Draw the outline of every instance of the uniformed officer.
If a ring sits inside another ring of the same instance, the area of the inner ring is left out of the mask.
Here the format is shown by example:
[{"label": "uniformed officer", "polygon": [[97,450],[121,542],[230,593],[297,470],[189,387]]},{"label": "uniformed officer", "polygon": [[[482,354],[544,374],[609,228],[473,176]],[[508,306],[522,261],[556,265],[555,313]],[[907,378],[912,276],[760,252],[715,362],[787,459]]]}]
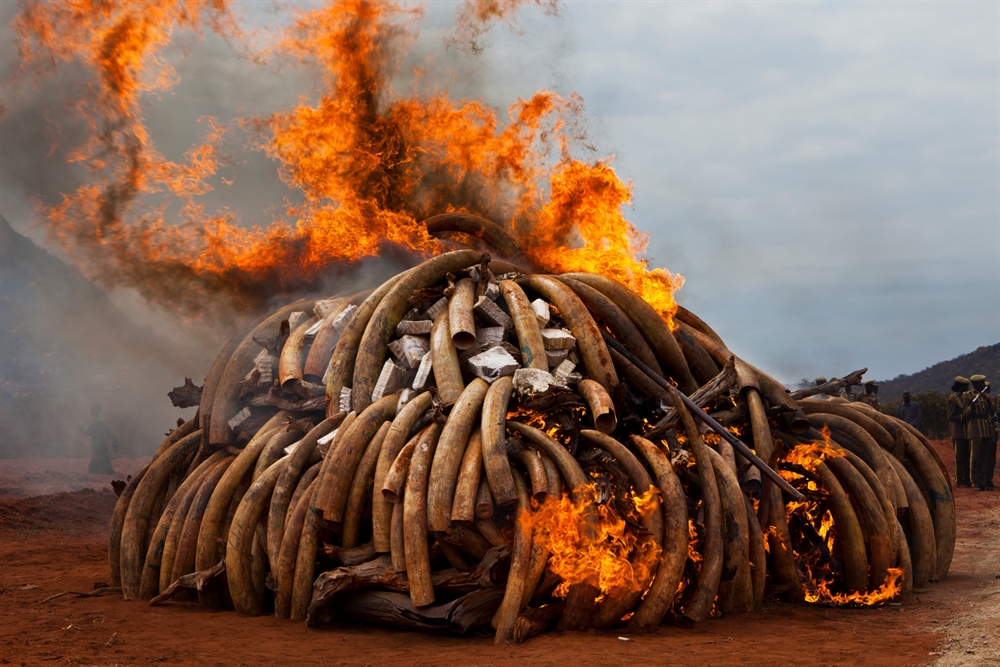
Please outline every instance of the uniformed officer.
[{"label": "uniformed officer", "polygon": [[872,379],[864,382],[864,393],[859,394],[856,400],[867,404],[880,411],[880,402],[877,395],[877,386]]},{"label": "uniformed officer", "polygon": [[987,447],[986,455],[986,471],[985,476],[987,489],[995,489],[993,481],[996,465],[996,455],[998,436],[1000,433],[1000,397],[993,399],[990,396],[990,382],[986,381],[985,397],[990,398],[990,404],[993,410],[992,417],[992,421],[994,429],[994,434]]},{"label": "uniformed officer", "polygon": [[[814,386],[822,385],[827,383],[827,378],[821,376],[815,378],[814,382]],[[819,400],[828,400],[830,397],[827,393],[818,393],[812,397]]]},{"label": "uniformed officer", "polygon": [[957,486],[967,488],[971,486],[970,462],[970,448],[966,433],[965,402],[964,393],[970,385],[970,380],[957,375],[951,388],[952,392],[947,399],[946,414],[955,454]]},{"label": "uniformed officer", "polygon": [[852,388],[853,385],[847,385],[841,389],[840,393],[840,397],[850,402],[853,402],[857,400],[858,394],[853,391]]},{"label": "uniformed officer", "polygon": [[964,414],[966,418],[966,435],[970,445],[971,469],[971,478],[972,484],[977,490],[984,491],[988,490],[986,474],[988,466],[987,459],[989,445],[995,436],[995,430],[992,422],[993,402],[986,393],[987,388],[985,383],[986,379],[985,375],[977,374],[970,377],[972,389],[965,393],[965,405]]}]

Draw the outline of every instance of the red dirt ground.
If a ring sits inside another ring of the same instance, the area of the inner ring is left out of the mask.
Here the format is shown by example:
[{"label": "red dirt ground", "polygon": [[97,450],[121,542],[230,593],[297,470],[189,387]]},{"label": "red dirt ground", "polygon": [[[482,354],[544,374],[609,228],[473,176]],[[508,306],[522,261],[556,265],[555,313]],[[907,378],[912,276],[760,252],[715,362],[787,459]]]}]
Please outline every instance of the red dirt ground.
[{"label": "red dirt ground", "polygon": [[[192,602],[176,602],[153,608],[140,601],[124,602],[116,595],[88,598],[65,596],[40,604],[45,597],[67,590],[86,591],[108,580],[106,527],[116,501],[111,490],[84,490],[0,501],[0,665],[212,665],[251,666],[298,664],[385,665],[552,665],[802,665],[1000,665],[1000,494],[958,490],[958,543],[949,578],[894,604],[875,609],[853,610],[769,602],[761,613],[707,621],[692,628],[667,624],[651,634],[627,634],[622,631],[547,634],[516,646],[493,646],[492,636],[454,637],[335,625],[318,630],[271,617],[247,618],[230,611],[211,611]],[[34,485],[43,484],[52,461],[18,462]],[[9,495],[23,496],[28,490],[11,484],[12,473],[0,464],[0,478]],[[73,485],[72,471],[60,470],[58,483]],[[939,448],[948,460],[946,444]]]}]

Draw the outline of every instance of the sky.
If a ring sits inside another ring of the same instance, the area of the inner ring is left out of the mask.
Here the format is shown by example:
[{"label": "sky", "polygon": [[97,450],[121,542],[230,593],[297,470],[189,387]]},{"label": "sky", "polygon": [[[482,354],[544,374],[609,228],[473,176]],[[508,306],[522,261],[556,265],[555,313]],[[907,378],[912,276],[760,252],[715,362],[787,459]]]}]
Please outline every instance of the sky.
[{"label": "sky", "polygon": [[[500,23],[486,34],[480,56],[441,47],[451,28],[457,2],[428,2],[410,62],[433,62],[454,97],[478,96],[500,109],[542,87],[581,95],[595,158],[613,155],[615,168],[634,188],[634,204],[626,216],[650,236],[651,262],[684,276],[686,281],[676,298],[715,328],[736,353],[786,382],[869,367],[868,378],[889,379],[1000,341],[1000,6],[996,2],[947,2],[563,2],[555,17],[531,5],[518,14],[514,27]],[[166,157],[178,157],[197,136],[197,118],[243,105],[260,112],[292,102],[309,82],[300,72],[263,77],[212,35],[185,46],[176,68],[182,83],[147,110],[150,127]],[[15,114],[0,124],[0,212],[18,228],[42,239],[30,226],[31,197],[60,191],[81,174],[54,164],[29,131],[11,133],[12,122],[31,123]],[[254,188],[227,196],[263,216],[281,201],[280,186],[265,159],[243,165],[243,176],[260,173]],[[273,20],[261,2],[240,5],[257,21]],[[13,4],[3,0],[4,38]],[[57,92],[45,89],[30,93],[43,102]],[[10,66],[9,38],[0,50]]]}]

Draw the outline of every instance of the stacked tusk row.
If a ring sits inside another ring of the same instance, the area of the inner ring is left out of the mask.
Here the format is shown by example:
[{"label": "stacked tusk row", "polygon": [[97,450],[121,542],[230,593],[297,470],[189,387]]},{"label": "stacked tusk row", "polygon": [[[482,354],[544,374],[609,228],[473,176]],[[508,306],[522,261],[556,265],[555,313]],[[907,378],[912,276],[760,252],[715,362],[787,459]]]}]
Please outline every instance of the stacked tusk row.
[{"label": "stacked tusk row", "polygon": [[[857,403],[790,394],[774,379],[735,356],[705,323],[681,307],[672,327],[638,295],[612,279],[590,274],[540,275],[526,270],[523,255],[501,228],[473,216],[449,216],[428,222],[429,230],[476,234],[507,263],[467,248],[438,255],[365,293],[292,303],[235,335],[213,364],[197,401],[198,414],[169,434],[150,463],[131,479],[118,500],[109,537],[111,575],[127,597],[162,601],[194,590],[203,604],[315,623],[349,620],[420,629],[462,632],[492,624],[498,642],[524,639],[550,628],[651,627],[677,615],[693,620],[754,610],[767,595],[837,604],[872,604],[946,576],[955,542],[955,514],[949,479],[928,440],[907,424]],[[702,424],[681,393],[724,427],[721,434]],[[731,447],[735,433],[757,457]]]}]

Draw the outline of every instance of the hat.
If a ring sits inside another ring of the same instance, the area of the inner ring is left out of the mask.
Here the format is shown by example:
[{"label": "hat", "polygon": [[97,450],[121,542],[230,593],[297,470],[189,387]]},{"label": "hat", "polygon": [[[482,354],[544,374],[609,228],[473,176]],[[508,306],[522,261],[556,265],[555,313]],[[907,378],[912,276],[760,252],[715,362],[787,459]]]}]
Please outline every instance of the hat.
[{"label": "hat", "polygon": [[972,375],[970,378],[971,382],[983,382],[986,380],[986,376],[981,374],[975,374],[977,375]]},{"label": "hat", "polygon": [[865,386],[874,385],[874,380],[868,380],[863,383]]},{"label": "hat", "polygon": [[818,386],[818,384],[823,384],[827,382],[826,378],[822,376],[815,378],[815,382]]},{"label": "hat", "polygon": [[954,384],[966,385],[970,384],[970,380],[961,376],[956,376],[954,380]]}]

